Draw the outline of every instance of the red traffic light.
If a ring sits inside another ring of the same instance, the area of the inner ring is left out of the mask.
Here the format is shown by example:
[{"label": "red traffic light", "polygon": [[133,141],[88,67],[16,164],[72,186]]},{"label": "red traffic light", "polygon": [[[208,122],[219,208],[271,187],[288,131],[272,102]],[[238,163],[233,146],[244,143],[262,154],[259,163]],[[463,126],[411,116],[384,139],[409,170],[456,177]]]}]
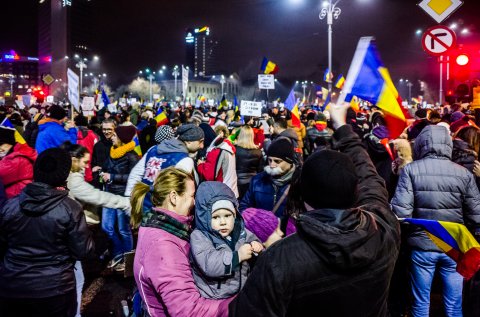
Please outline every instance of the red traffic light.
[{"label": "red traffic light", "polygon": [[464,66],[468,64],[469,63],[469,59],[468,55],[464,54],[461,54],[456,57],[456,63],[460,66]]}]

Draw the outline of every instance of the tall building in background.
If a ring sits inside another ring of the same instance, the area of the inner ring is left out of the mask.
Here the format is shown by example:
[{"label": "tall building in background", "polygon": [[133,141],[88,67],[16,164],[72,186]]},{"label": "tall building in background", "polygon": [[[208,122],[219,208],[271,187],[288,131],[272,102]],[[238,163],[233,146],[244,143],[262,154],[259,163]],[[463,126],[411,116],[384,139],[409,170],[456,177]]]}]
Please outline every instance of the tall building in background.
[{"label": "tall building in background", "polygon": [[[76,53],[79,56],[91,59],[91,49],[89,45],[93,33],[91,23],[88,18],[93,14],[92,2],[88,0],[46,0],[38,4],[39,8],[38,12],[39,16],[39,41],[38,46],[39,68],[39,73],[40,77],[50,73],[57,81],[52,84],[50,91],[53,93],[59,89],[65,89],[65,85],[67,78],[67,67],[78,73],[78,69],[74,66],[79,62],[74,57]],[[45,62],[48,60],[52,62]]]},{"label": "tall building in background", "polygon": [[215,54],[219,42],[210,36],[210,29],[207,25],[201,28],[191,28],[186,30],[186,35],[185,39],[186,45],[186,64],[192,71],[195,77],[204,77],[216,74],[217,68]]}]

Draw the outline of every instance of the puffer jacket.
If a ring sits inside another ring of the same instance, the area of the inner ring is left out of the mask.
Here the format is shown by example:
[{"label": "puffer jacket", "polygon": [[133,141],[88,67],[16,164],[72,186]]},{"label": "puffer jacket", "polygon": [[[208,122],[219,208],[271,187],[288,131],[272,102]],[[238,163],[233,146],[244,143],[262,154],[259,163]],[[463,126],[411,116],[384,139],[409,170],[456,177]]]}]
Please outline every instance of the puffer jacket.
[{"label": "puffer jacket", "polygon": [[90,160],[87,165],[85,169],[85,180],[90,183],[93,179],[91,162],[92,162],[93,151],[95,144],[99,141],[99,137],[91,130],[85,127],[79,126],[77,134],[77,144],[81,145],[87,149],[90,155]]},{"label": "puffer jacket", "polygon": [[26,144],[17,143],[13,148],[13,151],[0,160],[0,180],[4,185],[6,194],[8,199],[13,197],[19,195],[25,186],[33,181],[33,164],[37,157],[37,152]]},{"label": "puffer jacket", "polygon": [[291,119],[287,121],[288,127],[294,130],[297,135],[298,143],[298,147],[301,149],[305,148],[304,147],[304,141],[303,141],[307,135],[305,125],[302,123],[300,123],[300,127],[294,126]]},{"label": "puffer jacket", "polygon": [[108,192],[119,195],[124,195],[127,184],[128,179],[130,172],[138,162],[139,158],[135,151],[130,151],[120,158],[114,159],[111,157],[108,158],[103,167],[102,170],[107,173],[111,174],[110,178],[110,182],[106,184],[105,188]]},{"label": "puffer jacket", "polygon": [[40,121],[39,124],[39,132],[35,144],[35,148],[39,154],[45,150],[49,148],[59,147],[63,142],[69,141],[73,144],[76,144],[77,140],[77,132],[76,128],[70,128],[67,132],[58,120],[50,119],[47,118]]},{"label": "puffer jacket", "polygon": [[324,209],[308,211],[300,215],[296,222],[297,232],[275,243],[260,255],[243,289],[230,305],[229,316],[321,316],[343,317],[358,316],[388,316],[387,301],[390,282],[399,248],[400,242],[398,222],[389,207],[383,181],[378,175],[358,137],[349,125],[344,125],[337,130],[333,136],[336,148],[351,157],[356,168],[360,188],[355,208],[343,210]]},{"label": "puffer jacket", "polygon": [[[414,156],[416,160],[404,167],[401,173],[397,188],[391,203],[393,210],[399,218],[415,218],[437,220],[466,224],[475,227],[480,225],[480,194],[476,185],[474,177],[467,169],[451,161],[452,153],[452,141],[447,129],[441,126],[428,125],[417,137],[414,146]],[[418,250],[442,252],[429,238],[423,229],[412,226],[408,239],[408,244]]]},{"label": "puffer jacket", "polygon": [[252,177],[263,170],[263,157],[261,149],[246,149],[242,147],[236,145],[236,169],[239,186],[240,185],[248,184]]},{"label": "puffer jacket", "polygon": [[46,184],[34,182],[27,185],[20,195],[9,200],[0,211],[0,250],[5,250],[4,254],[0,254],[0,297],[7,298],[41,298],[62,295],[75,290],[74,266],[76,261],[84,259],[94,251],[94,242],[90,231],[88,230],[82,208],[79,203],[68,197],[68,191],[55,189]]},{"label": "puffer jacket", "polygon": [[197,192],[195,206],[195,218],[196,228],[192,233],[190,239],[193,262],[192,270],[195,283],[203,297],[217,299],[228,298],[238,293],[245,283],[250,269],[248,262],[239,262],[238,249],[246,243],[259,240],[252,233],[246,230],[241,215],[237,212],[234,228],[228,240],[212,229],[211,225],[212,217],[212,207],[213,203],[219,200],[228,200],[238,209],[238,203],[234,194],[225,184],[218,182],[204,182],[200,184]]}]

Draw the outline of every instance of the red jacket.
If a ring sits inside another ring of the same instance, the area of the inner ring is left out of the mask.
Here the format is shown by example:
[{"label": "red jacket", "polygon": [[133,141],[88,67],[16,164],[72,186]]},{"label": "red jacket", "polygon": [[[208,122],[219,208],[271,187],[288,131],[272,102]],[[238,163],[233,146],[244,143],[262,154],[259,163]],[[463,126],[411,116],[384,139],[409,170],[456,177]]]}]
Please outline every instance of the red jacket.
[{"label": "red jacket", "polygon": [[81,126],[78,130],[77,135],[77,144],[84,146],[86,148],[90,154],[90,159],[85,169],[85,181],[90,182],[93,180],[91,162],[94,144],[98,142],[99,138],[93,131],[82,127]]},{"label": "red jacket", "polygon": [[26,144],[17,143],[14,147],[12,152],[0,160],[0,180],[5,187],[6,194],[8,199],[13,197],[19,195],[25,186],[33,181],[33,164],[37,157],[37,152]]}]

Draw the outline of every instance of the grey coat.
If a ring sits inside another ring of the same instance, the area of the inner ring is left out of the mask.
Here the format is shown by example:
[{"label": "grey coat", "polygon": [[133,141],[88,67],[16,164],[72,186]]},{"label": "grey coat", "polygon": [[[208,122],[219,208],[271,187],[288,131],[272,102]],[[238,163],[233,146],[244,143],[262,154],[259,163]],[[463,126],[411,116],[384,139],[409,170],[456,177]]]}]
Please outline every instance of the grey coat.
[{"label": "grey coat", "polygon": [[[480,195],[473,175],[465,168],[451,161],[452,153],[452,139],[444,127],[431,125],[424,128],[415,140],[414,149],[415,161],[405,166],[401,173],[397,188],[391,203],[393,210],[398,217],[405,218],[415,218],[437,220],[459,223],[465,223],[471,226],[478,226],[480,222]],[[413,226],[408,238],[408,244],[416,249],[441,252],[439,248],[430,240],[422,229]]]},{"label": "grey coat", "polygon": [[196,228],[192,233],[190,237],[192,266],[193,275],[195,283],[200,292],[203,297],[216,299],[227,298],[237,294],[243,286],[245,282],[250,269],[249,264],[245,262],[239,263],[238,250],[243,244],[258,240],[255,235],[245,229],[242,217],[240,213],[236,212],[235,226],[228,240],[211,228],[211,221],[212,207],[213,203],[219,200],[227,200],[233,203],[233,204],[238,211],[238,204],[235,195],[229,187],[223,183],[208,181],[200,184],[196,194],[195,203],[195,222]]}]

